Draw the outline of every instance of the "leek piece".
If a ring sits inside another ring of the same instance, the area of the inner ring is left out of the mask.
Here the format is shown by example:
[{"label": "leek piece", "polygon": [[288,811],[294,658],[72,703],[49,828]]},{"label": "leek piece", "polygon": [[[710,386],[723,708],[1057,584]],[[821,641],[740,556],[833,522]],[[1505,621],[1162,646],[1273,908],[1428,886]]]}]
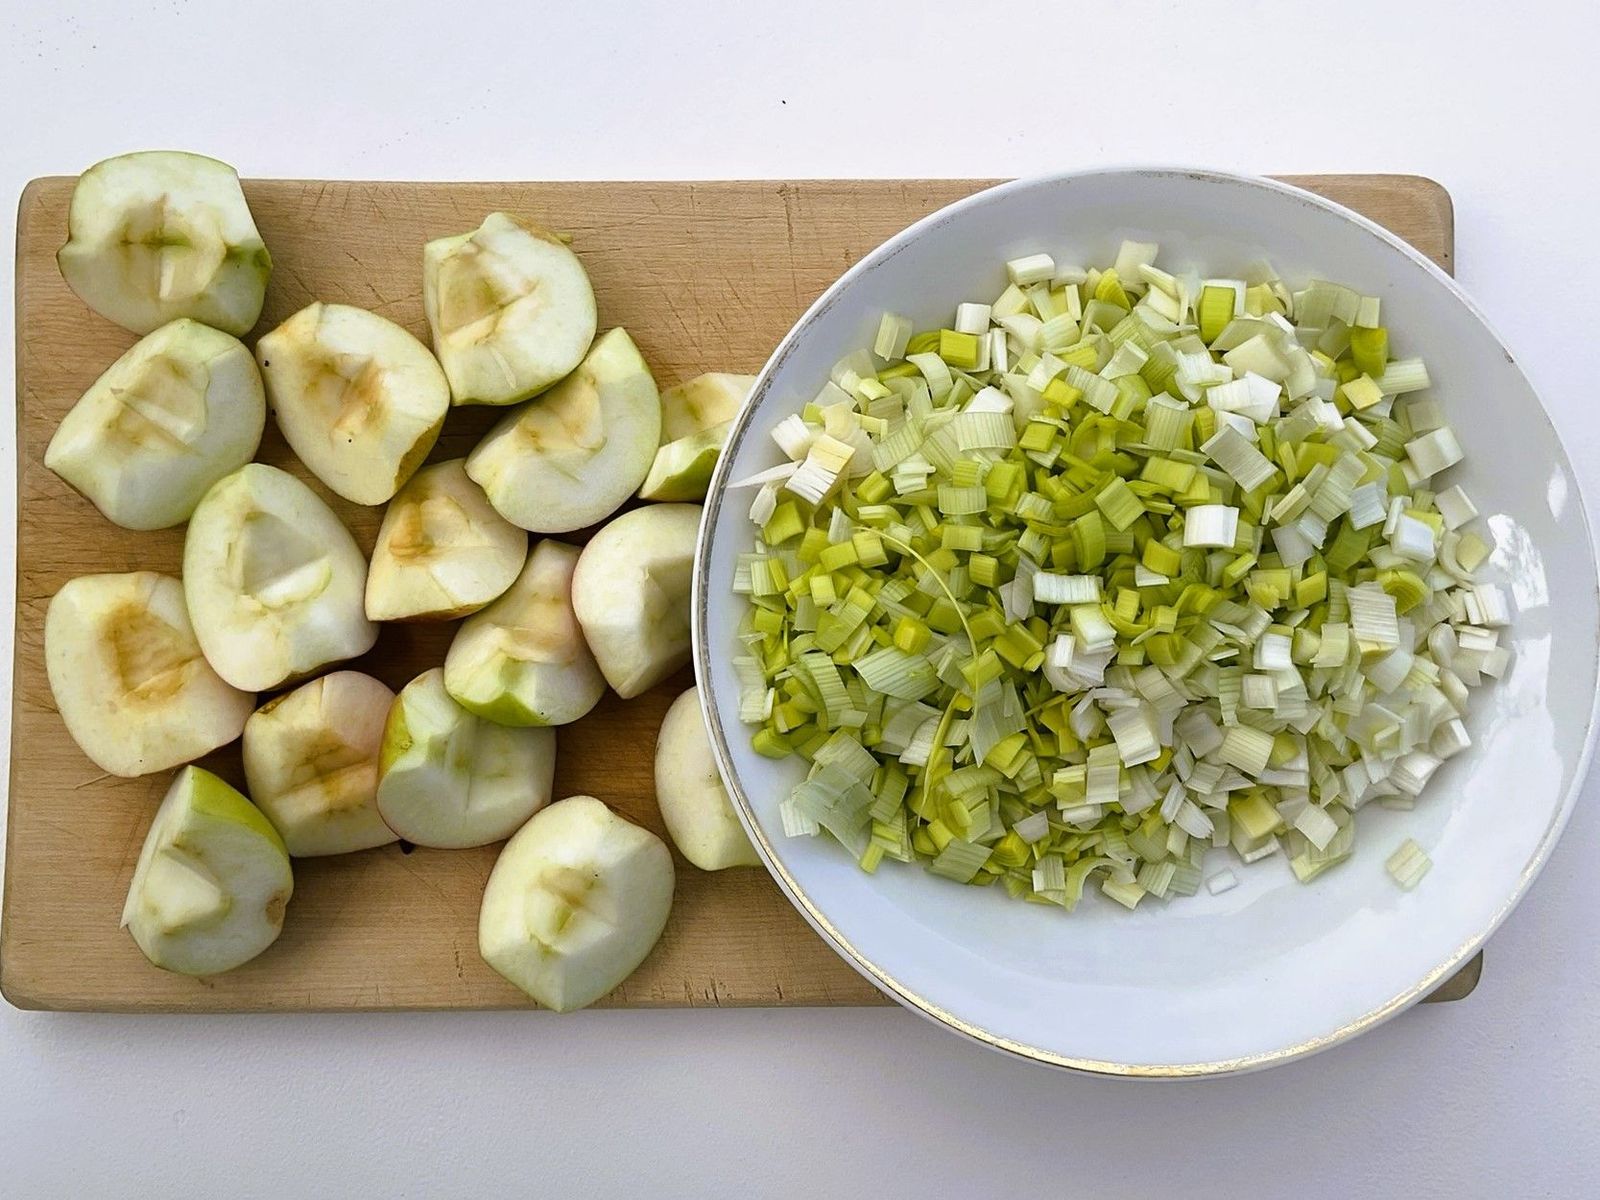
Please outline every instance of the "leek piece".
[{"label": "leek piece", "polygon": [[881,318],[874,345],[874,351],[880,358],[891,361],[903,359],[914,327],[909,318],[886,311]]},{"label": "leek piece", "polygon": [[1012,284],[1018,287],[1025,287],[1035,284],[1049,282],[1055,274],[1056,268],[1053,258],[1047,254],[1039,253],[1007,261],[1005,265],[1007,274]]},{"label": "leek piece", "polygon": [[1386,861],[1386,870],[1402,890],[1409,891],[1414,889],[1431,867],[1431,860],[1413,839],[1407,837]]}]

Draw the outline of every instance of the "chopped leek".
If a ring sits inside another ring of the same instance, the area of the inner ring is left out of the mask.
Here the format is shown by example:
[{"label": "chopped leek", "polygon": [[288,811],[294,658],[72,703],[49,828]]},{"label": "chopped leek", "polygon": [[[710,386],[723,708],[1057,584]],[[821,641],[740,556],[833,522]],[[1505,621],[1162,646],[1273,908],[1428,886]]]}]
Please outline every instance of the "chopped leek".
[{"label": "chopped leek", "polygon": [[1413,839],[1407,838],[1386,861],[1386,869],[1398,886],[1407,891],[1413,890],[1432,866],[1432,861]]},{"label": "chopped leek", "polygon": [[[1471,499],[1445,475],[1464,455],[1421,358],[1391,356],[1397,338],[1375,297],[1323,280],[1293,291],[1262,266],[1242,280],[1170,273],[1156,266],[1157,246],[1125,241],[1114,264],[1084,271],[1035,253],[1005,263],[1009,286],[991,300],[959,303],[948,326],[916,330],[906,317],[884,314],[871,347],[841,360],[815,397],[771,432],[787,463],[749,477],[756,544],[736,560],[734,588],[751,601],[735,661],[739,713],[760,755],[808,761],[807,776],[779,806],[786,834],[837,839],[866,870],[917,858],[938,876],[1073,910],[1089,886],[1127,907],[1236,886],[1233,869],[1206,871],[1205,855],[1229,853],[1244,865],[1278,857],[1307,884],[1351,857],[1363,805],[1410,808],[1443,764],[1472,745],[1463,722],[1471,690],[1511,668],[1509,593],[1479,576],[1492,554]],[[1400,886],[1415,886],[1429,859],[1409,840],[1388,863]]]}]

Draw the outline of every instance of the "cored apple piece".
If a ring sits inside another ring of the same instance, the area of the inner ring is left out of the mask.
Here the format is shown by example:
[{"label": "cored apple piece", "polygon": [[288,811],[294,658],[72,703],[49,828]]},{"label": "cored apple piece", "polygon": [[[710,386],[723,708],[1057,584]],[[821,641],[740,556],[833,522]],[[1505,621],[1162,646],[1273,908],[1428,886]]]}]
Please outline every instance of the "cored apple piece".
[{"label": "cored apple piece", "polygon": [[259,340],[256,351],[272,409],[288,443],[308,468],[334,492],[356,503],[374,505],[388,502],[422,462],[437,439],[451,400],[443,371],[426,347],[402,327],[374,313],[353,306],[318,302],[305,307]]},{"label": "cored apple piece", "polygon": [[186,521],[203,495],[216,481],[252,459],[262,436],[266,409],[262,383],[249,350],[233,336],[188,319],[175,320],[142,338],[99,377],[64,417],[45,453],[44,464],[93,502],[106,518],[127,529],[146,530],[166,528]]},{"label": "cored apple piece", "polygon": [[491,967],[542,1005],[559,1012],[585,1007],[611,991],[641,964],[660,937],[669,914],[675,885],[671,854],[658,836],[618,816],[593,796],[573,796],[547,807],[515,834],[502,851],[486,885],[479,923],[479,952]]},{"label": "cored apple piece", "polygon": [[186,975],[207,976],[230,970],[257,956],[278,938],[294,885],[288,852],[274,827],[245,797],[212,773],[192,766],[180,770],[154,818],[134,871],[121,920],[143,953],[156,966]]},{"label": "cored apple piece", "polygon": [[663,390],[661,394],[662,416],[662,441],[669,443],[727,424],[738,414],[756,380],[754,375],[713,372],[704,374]]},{"label": "cored apple piece", "polygon": [[417,677],[401,691],[389,713],[380,754],[377,806],[385,822],[401,837],[419,846],[462,848],[487,844],[505,838],[550,800],[556,748],[554,731],[546,728],[512,728],[484,720],[458,705],[445,690],[442,670],[435,668]]},{"label": "cored apple piece", "polygon": [[686,859],[703,870],[713,871],[736,866],[759,865],[759,858],[733,808],[717,768],[699,702],[698,688],[689,688],[669,707],[660,729],[655,756],[655,781],[657,802],[672,840]]},{"label": "cored apple piece", "polygon": [[491,213],[477,230],[428,242],[424,250],[423,299],[437,354],[447,375],[455,404],[507,405],[534,396],[573,370],[587,351],[596,331],[597,313],[592,287],[580,260],[558,236],[532,223],[503,212]]},{"label": "cored apple piece", "polygon": [[588,647],[573,612],[570,588],[579,550],[549,539],[537,543],[517,581],[496,602],[464,622],[451,644],[444,666],[445,686],[455,700],[471,712],[503,725],[550,726],[571,723],[589,712],[603,695],[606,683]]},{"label": "cored apple piece", "polygon": [[198,504],[184,539],[183,586],[188,609],[200,647],[216,672],[239,689],[266,691],[329,663],[358,656],[373,646],[378,630],[363,612],[366,562],[352,536],[326,504],[300,480],[277,468],[252,462],[217,483]]},{"label": "cored apple piece", "polygon": [[467,458],[467,473],[481,486],[496,509],[511,522],[536,533],[563,533],[604,521],[641,485],[655,456],[660,434],[660,405],[655,383],[635,344],[623,329],[613,329],[600,337],[579,366],[547,393],[509,414],[493,428]]},{"label": "cored apple piece", "polygon": [[572,582],[573,607],[585,638],[608,683],[623,698],[635,697],[686,664],[690,651],[689,598],[696,540],[702,508],[691,504],[654,504],[626,512],[602,528],[583,548]]},{"label": "cored apple piece", "polygon": [[249,331],[259,317],[271,264],[233,168],[212,158],[185,152],[147,151],[116,156],[96,164],[79,176],[68,212],[69,239],[57,255],[58,266],[70,287],[97,313],[138,334],[146,334],[171,321],[188,317],[237,336]]},{"label": "cored apple piece", "polygon": [[376,796],[380,747],[394,693],[380,681],[353,670],[327,674],[268,702],[248,719],[243,732],[243,763],[251,797],[277,829],[292,857],[306,857],[350,853],[390,843],[398,839],[377,811]]},{"label": "cored apple piece", "polygon": [[87,575],[70,581],[51,599],[45,622],[46,670],[57,707],[74,740],[98,767],[115,775],[132,777],[167,769],[202,756],[238,737],[254,705],[254,697],[227,684],[206,661],[191,626],[179,580],[153,572]]},{"label": "cored apple piece", "polygon": [[380,528],[366,580],[365,609],[373,621],[396,620],[454,619],[477,611],[504,593],[521,571],[528,552],[528,534],[499,515],[465,471],[465,459],[456,459],[422,468],[390,503]]}]

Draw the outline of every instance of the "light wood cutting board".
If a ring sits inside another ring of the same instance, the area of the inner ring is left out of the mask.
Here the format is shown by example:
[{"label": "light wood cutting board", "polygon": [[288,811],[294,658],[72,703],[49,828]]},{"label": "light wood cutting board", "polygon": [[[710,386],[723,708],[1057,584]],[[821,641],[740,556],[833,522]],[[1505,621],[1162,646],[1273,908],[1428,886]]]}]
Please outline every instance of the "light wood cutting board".
[{"label": "light wood cutting board", "polygon": [[[27,1008],[138,1011],[504,1008],[528,1003],[478,958],[475,927],[481,891],[498,847],[456,852],[390,847],[335,859],[297,860],[295,893],[281,940],[244,968],[204,981],[152,968],[118,925],[123,898],[148,823],[169,776],[126,781],[105,776],[76,749],[57,715],[45,677],[41,631],[47,601],[70,577],[97,571],[179,570],[182,530],[138,534],[114,527],[42,465],[43,451],[62,413],[135,338],[90,312],[66,287],[55,266],[73,180],[53,177],[30,183],[20,202],[17,251],[18,576],[10,806],[0,964],[0,986],[11,1003]],[[755,372],[792,321],[850,264],[911,221],[986,184],[949,181],[680,182],[485,184],[261,181],[244,185],[275,266],[260,327],[266,330],[313,299],[352,303],[386,315],[427,340],[420,296],[420,249],[428,238],[472,228],[491,209],[524,212],[569,233],[595,283],[603,326],[626,325],[664,385],[710,369]],[[612,1006],[826,1005],[889,1002],[823,944],[758,868],[704,874],[680,860],[672,919],[650,959],[603,1003]],[[661,833],[651,777],[655,734],[666,705],[693,681],[688,672],[630,703],[608,698],[588,717],[559,731],[556,796],[588,791]],[[1377,219],[1449,268],[1452,248],[1451,202],[1439,185],[1411,176],[1317,176],[1292,180]],[[442,660],[453,626],[387,626],[375,650],[356,664],[396,688]],[[270,421],[260,458],[295,472],[329,501],[369,551],[381,513],[334,498],[295,461]],[[499,412],[472,408],[452,412],[433,459],[464,455]],[[204,763],[242,786],[236,744]],[[1447,987],[1472,990],[1477,961]]]}]

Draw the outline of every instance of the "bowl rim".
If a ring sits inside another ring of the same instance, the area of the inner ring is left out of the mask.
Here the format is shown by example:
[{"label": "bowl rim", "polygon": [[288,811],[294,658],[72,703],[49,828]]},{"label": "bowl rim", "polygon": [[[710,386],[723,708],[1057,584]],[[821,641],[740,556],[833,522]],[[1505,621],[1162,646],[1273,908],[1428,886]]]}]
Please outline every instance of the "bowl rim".
[{"label": "bowl rim", "polygon": [[1090,1075],[1141,1078],[1175,1078],[1237,1074],[1294,1061],[1339,1044],[1388,1020],[1420,999],[1478,950],[1513,910],[1542,871],[1571,816],[1591,764],[1600,716],[1600,684],[1592,698],[1576,768],[1557,808],[1509,895],[1484,927],[1466,939],[1414,984],[1338,1029],[1278,1049],[1221,1060],[1165,1064],[1131,1063],[1071,1056],[1002,1036],[962,1019],[905,986],[888,971],[858,951],[784,866],[760,825],[734,766],[719,720],[710,657],[707,595],[711,536],[721,512],[733,459],[774,376],[814,320],[833,306],[852,283],[905,250],[924,235],[974,209],[1013,192],[1052,187],[1087,178],[1121,176],[1136,180],[1178,177],[1265,191],[1339,216],[1395,250],[1434,279],[1466,309],[1526,384],[1573,485],[1596,591],[1600,595],[1600,567],[1582,484],[1546,405],[1498,331],[1453,276],[1401,238],[1361,213],[1303,188],[1272,178],[1214,169],[1173,166],[1112,166],[1033,175],[984,188],[925,215],[868,252],[830,284],[789,329],[759,372],[743,407],[733,423],[710,481],[697,541],[691,585],[693,661],[701,708],[715,760],[733,804],[762,861],[788,899],[821,937],[852,967],[902,1006],[975,1042],[1025,1060]]}]

